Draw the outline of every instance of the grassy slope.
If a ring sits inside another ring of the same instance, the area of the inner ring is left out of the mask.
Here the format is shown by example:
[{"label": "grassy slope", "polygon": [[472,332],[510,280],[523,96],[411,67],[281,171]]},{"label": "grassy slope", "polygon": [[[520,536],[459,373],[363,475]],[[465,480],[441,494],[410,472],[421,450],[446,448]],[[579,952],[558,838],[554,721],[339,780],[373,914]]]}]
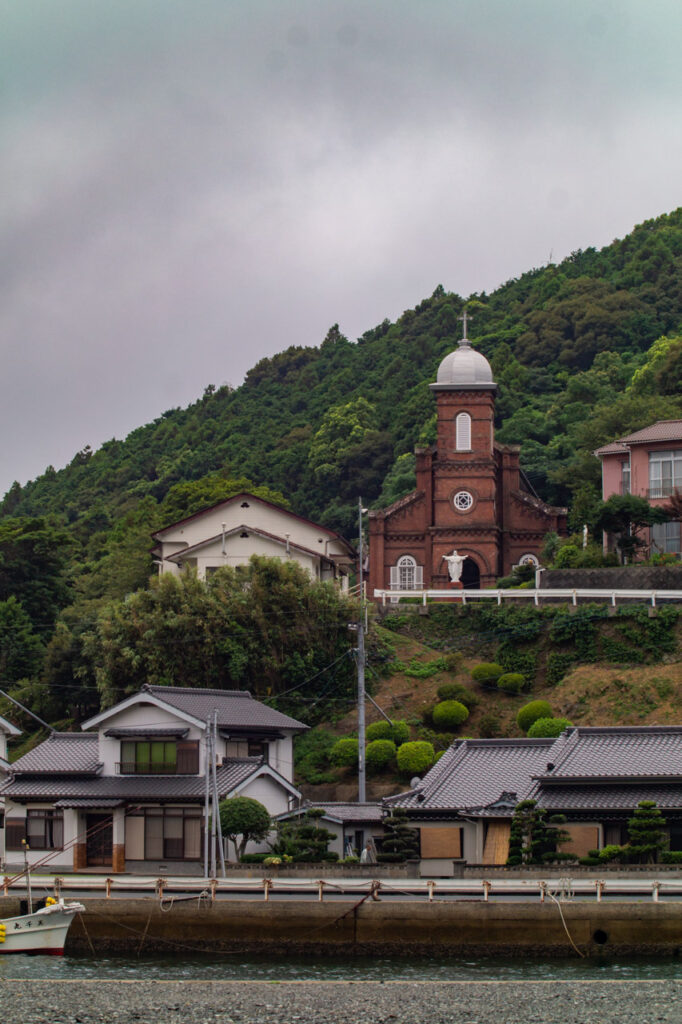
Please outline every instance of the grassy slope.
[{"label": "grassy slope", "polygon": [[[547,687],[542,679],[533,688],[531,693],[515,696],[480,689],[471,681],[470,671],[484,657],[465,657],[456,673],[442,671],[426,679],[415,679],[400,671],[375,681],[373,697],[390,717],[411,722],[421,718],[421,710],[437,702],[437,689],[444,683],[454,681],[472,687],[481,702],[455,736],[478,736],[481,717],[492,711],[499,717],[502,736],[519,737],[523,735],[516,723],[516,713],[531,699],[545,699],[550,703],[556,715],[566,717],[576,725],[593,726],[680,724],[682,700],[682,643],[678,642],[678,654],[666,657],[666,662],[633,667],[600,663],[576,666],[557,686]],[[395,650],[395,659],[407,664],[411,661],[428,662],[447,652],[434,649],[412,638],[380,631]],[[337,785],[302,787],[311,799],[356,799],[357,787],[353,771],[340,772]],[[407,789],[407,782],[389,774],[368,779],[368,798],[377,798]],[[340,737],[357,732],[357,713],[353,710],[327,729]],[[367,723],[378,721],[381,715],[368,704]],[[418,738],[418,726],[412,725],[412,739]],[[682,628],[678,626],[678,641],[682,640]]]}]

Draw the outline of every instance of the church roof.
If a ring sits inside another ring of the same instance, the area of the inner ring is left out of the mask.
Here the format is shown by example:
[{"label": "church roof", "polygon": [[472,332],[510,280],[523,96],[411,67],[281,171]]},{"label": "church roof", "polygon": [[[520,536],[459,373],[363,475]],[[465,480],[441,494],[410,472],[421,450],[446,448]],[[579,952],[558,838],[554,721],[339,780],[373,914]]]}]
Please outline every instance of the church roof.
[{"label": "church roof", "polygon": [[463,323],[463,337],[459,340],[457,348],[443,359],[438,370],[436,383],[430,385],[432,389],[441,390],[461,389],[466,390],[495,390],[497,386],[493,380],[492,370],[488,361],[483,354],[473,349],[466,333],[467,323],[466,310],[462,317]]}]

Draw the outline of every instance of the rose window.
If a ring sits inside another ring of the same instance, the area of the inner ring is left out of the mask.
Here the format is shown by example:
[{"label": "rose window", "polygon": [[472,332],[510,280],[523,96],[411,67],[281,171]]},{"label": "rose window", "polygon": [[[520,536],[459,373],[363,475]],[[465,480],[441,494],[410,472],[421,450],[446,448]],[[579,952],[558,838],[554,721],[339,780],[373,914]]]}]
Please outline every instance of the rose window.
[{"label": "rose window", "polygon": [[456,493],[454,497],[453,502],[455,509],[460,512],[466,512],[471,509],[474,503],[474,499],[471,493],[467,491],[461,491]]}]

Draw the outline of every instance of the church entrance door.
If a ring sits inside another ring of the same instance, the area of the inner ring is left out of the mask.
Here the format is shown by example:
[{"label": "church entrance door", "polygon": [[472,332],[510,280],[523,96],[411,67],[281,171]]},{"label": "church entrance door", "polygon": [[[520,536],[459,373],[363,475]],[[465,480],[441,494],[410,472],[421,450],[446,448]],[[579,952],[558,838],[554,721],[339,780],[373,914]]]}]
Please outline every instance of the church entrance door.
[{"label": "church entrance door", "polygon": [[480,589],[480,571],[476,562],[472,558],[467,557],[464,562],[462,567],[461,582],[464,589]]}]

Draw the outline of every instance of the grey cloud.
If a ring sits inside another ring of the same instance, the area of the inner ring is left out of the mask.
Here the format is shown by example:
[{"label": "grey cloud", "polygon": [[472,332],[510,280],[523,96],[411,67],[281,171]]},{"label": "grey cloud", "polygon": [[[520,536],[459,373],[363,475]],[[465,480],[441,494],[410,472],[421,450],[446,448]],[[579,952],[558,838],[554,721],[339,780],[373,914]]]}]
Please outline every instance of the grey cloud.
[{"label": "grey cloud", "polygon": [[677,206],[681,142],[670,129],[681,92],[677,46],[682,10],[675,1],[643,6],[638,0],[577,0],[569,5],[530,0],[324,2],[192,0],[21,0],[0,0],[3,21],[0,129],[5,157],[0,174],[0,329],[3,341],[2,434],[17,439],[5,454],[0,489],[68,460],[78,448],[124,433],[168,408],[193,400],[208,382],[239,381],[255,360],[291,344],[317,344],[334,320],[352,337],[417,302],[439,282],[462,293],[481,290],[579,246],[605,244],[643,219]]}]

